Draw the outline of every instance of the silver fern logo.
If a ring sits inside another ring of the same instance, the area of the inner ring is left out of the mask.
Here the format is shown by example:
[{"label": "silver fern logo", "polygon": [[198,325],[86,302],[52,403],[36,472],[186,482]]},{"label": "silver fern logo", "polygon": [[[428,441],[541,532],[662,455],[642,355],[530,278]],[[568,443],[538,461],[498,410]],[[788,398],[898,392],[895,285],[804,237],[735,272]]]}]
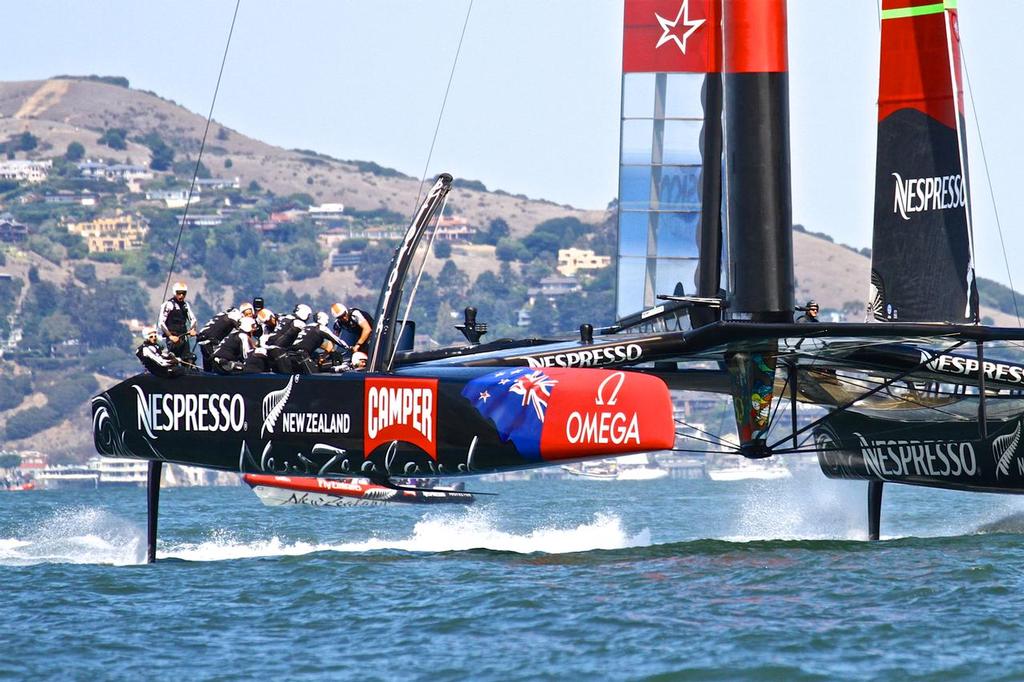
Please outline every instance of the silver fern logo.
[{"label": "silver fern logo", "polygon": [[[1011,433],[998,437],[993,440],[992,448],[996,466],[996,478],[1010,475],[1010,466],[1016,456],[1021,439],[1023,418]],[[1020,468],[1019,462],[1017,467]]]},{"label": "silver fern logo", "polygon": [[273,434],[277,422],[283,411],[294,386],[299,381],[299,375],[295,375],[289,379],[285,387],[279,390],[271,392],[264,397],[262,405],[263,423],[261,430],[260,437],[263,438],[266,433]]}]

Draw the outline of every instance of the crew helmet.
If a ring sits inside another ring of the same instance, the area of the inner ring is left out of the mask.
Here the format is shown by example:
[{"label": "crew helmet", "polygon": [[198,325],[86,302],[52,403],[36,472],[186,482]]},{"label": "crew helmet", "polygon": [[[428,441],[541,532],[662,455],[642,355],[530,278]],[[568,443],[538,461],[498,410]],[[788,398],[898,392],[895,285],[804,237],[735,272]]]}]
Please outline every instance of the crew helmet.
[{"label": "crew helmet", "polygon": [[328,323],[329,319],[328,315],[322,311],[317,313],[315,319],[317,324],[324,326]]},{"label": "crew helmet", "polygon": [[264,323],[268,322],[272,318],[277,318],[273,311],[268,308],[262,308],[257,314],[257,318],[260,322]]},{"label": "crew helmet", "polygon": [[304,322],[308,321],[309,318],[312,313],[312,309],[308,305],[304,304],[299,304],[295,306],[293,313],[296,318]]},{"label": "crew helmet", "polygon": [[368,361],[368,355],[361,351],[357,351],[352,354],[350,363],[352,367],[359,369],[364,367]]},{"label": "crew helmet", "polygon": [[255,314],[253,305],[249,302],[244,302],[239,305],[240,312],[244,316],[251,317]]},{"label": "crew helmet", "polygon": [[254,331],[256,327],[256,322],[253,318],[249,317],[243,317],[239,324],[239,328],[246,333],[250,333]]},{"label": "crew helmet", "polygon": [[150,326],[146,327],[142,330],[142,334],[144,338],[148,338],[152,336],[157,336],[157,328]]},{"label": "crew helmet", "polygon": [[182,281],[178,281],[173,284],[172,290],[175,294],[180,293],[187,293],[188,289],[187,284]]},{"label": "crew helmet", "polygon": [[814,300],[809,300],[811,301],[808,301],[805,307],[809,310],[814,309],[818,309],[819,307],[818,303]]},{"label": "crew helmet", "polygon": [[331,306],[330,310],[332,315],[336,318],[340,318],[344,314],[348,313],[348,308],[341,303],[336,303]]}]

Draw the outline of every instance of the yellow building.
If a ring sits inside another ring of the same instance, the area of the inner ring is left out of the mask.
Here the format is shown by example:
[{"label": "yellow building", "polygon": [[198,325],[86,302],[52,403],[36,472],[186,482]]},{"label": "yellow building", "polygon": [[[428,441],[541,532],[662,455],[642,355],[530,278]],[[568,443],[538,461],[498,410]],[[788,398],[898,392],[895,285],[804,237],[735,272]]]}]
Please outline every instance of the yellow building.
[{"label": "yellow building", "polygon": [[607,256],[597,256],[593,250],[570,248],[558,250],[558,265],[556,269],[564,276],[569,277],[575,275],[578,270],[601,269],[610,266],[611,258]]},{"label": "yellow building", "polygon": [[99,218],[88,222],[74,223],[68,223],[67,228],[70,233],[82,236],[86,240],[89,253],[135,250],[140,248],[148,231],[148,225],[144,219],[136,215],[119,213],[113,217]]}]

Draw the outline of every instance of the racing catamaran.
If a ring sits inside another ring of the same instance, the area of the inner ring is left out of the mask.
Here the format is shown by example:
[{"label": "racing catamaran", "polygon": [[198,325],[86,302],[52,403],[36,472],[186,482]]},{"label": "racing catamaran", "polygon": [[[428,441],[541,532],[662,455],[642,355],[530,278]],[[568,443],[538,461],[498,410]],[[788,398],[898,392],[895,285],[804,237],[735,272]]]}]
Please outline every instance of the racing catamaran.
[{"label": "racing catamaran", "polygon": [[[414,493],[397,478],[482,474],[660,450],[697,448],[706,439],[717,453],[756,458],[815,451],[825,476],[869,481],[869,538],[878,539],[883,482],[1005,493],[1024,493],[1024,458],[1020,449],[1024,424],[1024,365],[996,355],[1019,347],[1024,330],[980,326],[974,276],[955,3],[923,0],[884,0],[871,313],[875,322],[794,324],[785,0],[743,2],[626,0],[624,71],[649,81],[654,110],[642,117],[627,116],[625,77],[619,271],[636,274],[640,286],[619,285],[619,303],[635,294],[645,308],[602,330],[583,322],[573,337],[506,339],[419,352],[404,344],[414,261],[429,250],[429,235],[453,186],[450,174],[439,175],[397,249],[378,302],[368,370],[334,375],[191,375],[171,380],[140,373],[92,399],[95,443],[101,455],[149,459],[149,560],[155,559],[160,472],[164,461],[235,471],[262,485],[286,476],[289,485],[309,489],[328,481],[362,478],[380,488]],[[739,444],[694,429],[674,418],[670,389],[731,394]],[[662,255],[658,247],[682,236],[694,242],[693,256]],[[821,405],[825,415],[798,428],[799,404]],[[685,115],[673,116],[675,87],[694,96]],[[646,160],[631,147],[634,128],[650,134]],[[792,428],[777,434],[782,402],[788,401]],[[643,255],[630,256],[634,232],[645,240]],[[636,195],[626,176],[642,178]]]}]

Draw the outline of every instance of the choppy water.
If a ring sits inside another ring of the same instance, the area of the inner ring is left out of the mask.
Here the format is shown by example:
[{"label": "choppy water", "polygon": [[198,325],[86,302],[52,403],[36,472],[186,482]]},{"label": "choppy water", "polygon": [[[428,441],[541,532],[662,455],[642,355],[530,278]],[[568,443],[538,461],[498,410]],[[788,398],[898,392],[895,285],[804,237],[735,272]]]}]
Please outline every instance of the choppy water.
[{"label": "choppy water", "polygon": [[160,560],[156,566],[138,565],[144,553],[145,501],[142,489],[0,494],[0,677],[106,679],[141,675],[166,679],[300,678],[371,679],[761,678],[788,679],[924,678],[1019,679],[1024,677],[1024,499],[887,487],[881,543],[865,543],[865,484],[829,482],[813,471],[791,481],[741,482],[680,481],[614,482],[580,480],[474,484],[470,488],[501,493],[469,509],[356,508],[350,509],[263,508],[246,488],[165,490],[162,498]]}]

